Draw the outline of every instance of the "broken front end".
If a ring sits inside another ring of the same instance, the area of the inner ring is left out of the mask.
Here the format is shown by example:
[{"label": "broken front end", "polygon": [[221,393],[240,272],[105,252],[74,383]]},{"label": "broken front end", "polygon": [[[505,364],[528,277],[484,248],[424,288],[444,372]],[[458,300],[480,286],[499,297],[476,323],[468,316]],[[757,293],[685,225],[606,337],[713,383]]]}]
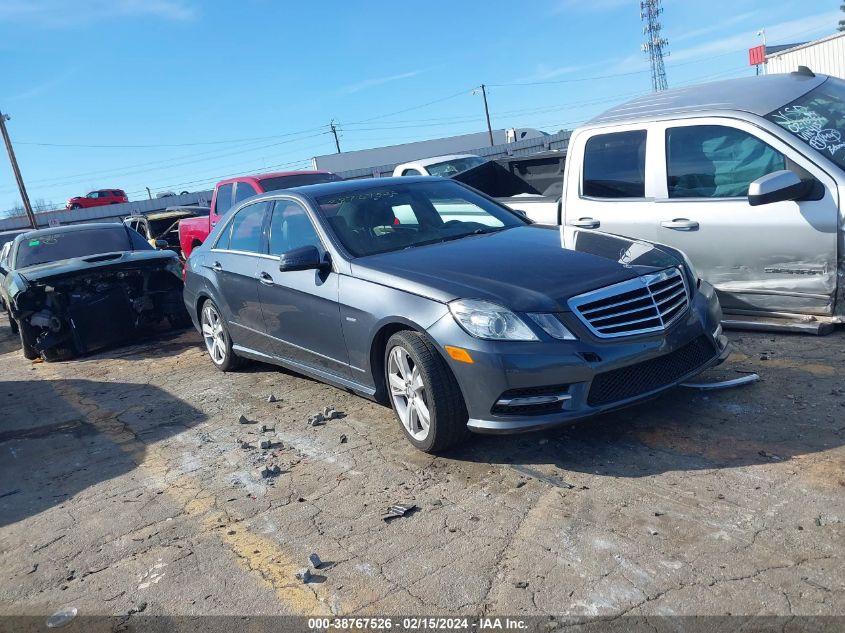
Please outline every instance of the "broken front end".
[{"label": "broken front end", "polygon": [[[101,267],[53,277],[23,278],[25,288],[15,296],[15,316],[21,327],[22,344],[47,360],[60,360],[131,340],[139,331],[165,320],[173,327],[184,327],[191,323],[182,300],[181,268],[175,257],[163,259],[128,263],[122,266]],[[94,263],[92,258],[85,258],[86,263]]]}]

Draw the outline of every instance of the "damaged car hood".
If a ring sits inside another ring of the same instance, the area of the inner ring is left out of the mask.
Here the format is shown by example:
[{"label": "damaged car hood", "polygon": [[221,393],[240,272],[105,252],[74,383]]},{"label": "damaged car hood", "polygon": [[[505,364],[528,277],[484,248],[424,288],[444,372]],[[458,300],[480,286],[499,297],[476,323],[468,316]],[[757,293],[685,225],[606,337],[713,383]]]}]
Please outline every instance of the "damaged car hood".
[{"label": "damaged car hood", "polygon": [[355,259],[352,264],[355,276],[444,302],[460,298],[482,299],[503,305],[513,310],[551,312],[566,311],[568,298],[599,288],[682,263],[675,255],[652,244],[592,231],[582,231],[580,235],[566,235],[556,227],[533,225]]},{"label": "damaged car hood", "polygon": [[131,251],[100,254],[76,258],[54,261],[18,269],[17,274],[29,282],[38,282],[68,278],[76,275],[102,271],[112,269],[130,269],[164,267],[171,265],[179,267],[178,256],[169,251]]}]

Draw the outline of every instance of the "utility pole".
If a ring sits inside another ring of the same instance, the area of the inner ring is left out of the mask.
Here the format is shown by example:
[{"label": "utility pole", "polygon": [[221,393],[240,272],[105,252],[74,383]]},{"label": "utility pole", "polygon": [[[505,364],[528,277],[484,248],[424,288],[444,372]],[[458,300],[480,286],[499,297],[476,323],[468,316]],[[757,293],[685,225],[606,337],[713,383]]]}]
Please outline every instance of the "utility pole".
[{"label": "utility pole", "polygon": [[338,154],[342,152],[341,151],[338,138],[337,130],[333,120],[330,123],[330,128],[335,140],[336,148]]},{"label": "utility pole", "polygon": [[487,125],[490,144],[491,147],[494,146],[494,142],[491,124],[488,105],[486,90],[485,84],[481,84],[481,89],[483,97],[486,120]]},{"label": "utility pole", "polygon": [[18,186],[24,207],[26,213],[32,227],[37,229],[38,227],[19,168],[5,123],[12,118],[7,114],[0,112],[0,128]]}]

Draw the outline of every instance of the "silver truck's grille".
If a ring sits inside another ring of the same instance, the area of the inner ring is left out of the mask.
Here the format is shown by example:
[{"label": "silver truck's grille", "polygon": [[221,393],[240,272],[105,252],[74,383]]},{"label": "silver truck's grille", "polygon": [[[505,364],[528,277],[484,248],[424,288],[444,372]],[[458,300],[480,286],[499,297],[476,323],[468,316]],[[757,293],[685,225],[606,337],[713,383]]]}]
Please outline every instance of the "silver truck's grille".
[{"label": "silver truck's grille", "polygon": [[662,331],[687,310],[689,299],[684,274],[680,268],[671,268],[580,295],[569,300],[569,306],[593,334],[601,338],[608,338]]}]

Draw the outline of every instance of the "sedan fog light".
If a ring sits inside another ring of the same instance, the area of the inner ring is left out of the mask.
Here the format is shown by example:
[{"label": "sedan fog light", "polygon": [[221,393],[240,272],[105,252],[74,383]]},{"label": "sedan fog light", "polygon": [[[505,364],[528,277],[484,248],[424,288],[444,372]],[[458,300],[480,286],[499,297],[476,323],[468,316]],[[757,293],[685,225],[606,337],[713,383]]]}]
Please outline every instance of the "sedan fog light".
[{"label": "sedan fog light", "polygon": [[559,340],[577,340],[576,336],[567,328],[561,322],[554,314],[546,313],[530,313],[527,315],[550,336]]}]

